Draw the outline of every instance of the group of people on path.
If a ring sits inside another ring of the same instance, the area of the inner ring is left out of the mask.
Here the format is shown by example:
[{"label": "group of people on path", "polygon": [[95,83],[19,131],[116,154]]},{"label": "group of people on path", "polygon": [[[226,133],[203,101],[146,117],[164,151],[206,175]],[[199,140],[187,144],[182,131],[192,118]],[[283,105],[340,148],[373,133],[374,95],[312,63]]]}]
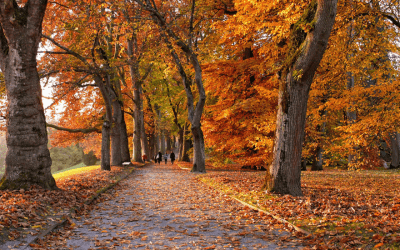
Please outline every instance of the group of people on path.
[{"label": "group of people on path", "polygon": [[[169,154],[165,153],[164,157],[161,152],[158,152],[158,154],[156,154],[155,158],[155,162],[160,164],[163,158],[164,158],[165,164],[167,164],[168,156],[168,155]],[[171,152],[169,156],[171,160],[171,164],[173,164],[175,160],[175,156],[174,152]]]}]

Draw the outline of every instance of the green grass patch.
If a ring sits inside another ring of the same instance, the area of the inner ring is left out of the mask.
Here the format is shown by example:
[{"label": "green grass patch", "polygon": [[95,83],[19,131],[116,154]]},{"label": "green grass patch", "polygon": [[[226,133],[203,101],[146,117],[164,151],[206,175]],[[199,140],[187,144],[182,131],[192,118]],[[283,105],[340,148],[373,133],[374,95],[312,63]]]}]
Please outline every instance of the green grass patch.
[{"label": "green grass patch", "polygon": [[87,166],[83,163],[80,163],[78,164],[68,168],[57,171],[52,173],[53,175],[56,174],[57,174],[67,171],[79,168],[85,167]]}]

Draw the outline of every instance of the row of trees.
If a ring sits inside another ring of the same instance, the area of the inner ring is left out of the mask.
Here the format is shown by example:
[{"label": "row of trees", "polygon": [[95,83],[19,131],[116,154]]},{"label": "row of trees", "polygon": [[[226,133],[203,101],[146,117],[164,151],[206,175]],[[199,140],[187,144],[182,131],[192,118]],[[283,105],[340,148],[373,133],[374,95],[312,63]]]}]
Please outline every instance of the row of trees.
[{"label": "row of trees", "polygon": [[[47,170],[51,161],[47,153],[47,135],[40,95],[39,76],[53,91],[52,120],[58,123],[46,125],[60,130],[53,135],[56,146],[79,141],[101,155],[102,170],[129,160],[141,161],[142,153],[151,156],[159,150],[159,141],[176,134],[180,147],[179,159],[188,159],[188,150],[192,141],[194,162],[192,171],[205,173],[205,147],[215,159],[221,161],[228,157],[244,165],[269,166],[264,187],[282,193],[301,196],[300,167],[302,162],[311,161],[314,169],[321,169],[323,158],[326,164],[342,164],[353,166],[370,165],[389,152],[394,156],[399,151],[396,128],[397,96],[397,69],[396,60],[399,19],[395,1],[333,1],[329,0],[273,1],[220,0],[211,2],[203,0],[179,1],[130,0],[108,2],[91,0],[47,2],[43,0],[30,0],[26,2],[11,0],[1,7],[1,65],[5,78],[8,102],[7,120],[8,136],[7,170],[1,188],[14,188],[36,184],[48,188],[55,188],[55,184]],[[36,54],[40,39],[43,45],[40,49],[41,58],[36,71]],[[21,46],[32,50],[27,58]],[[392,157],[392,166],[398,165],[399,158]],[[57,114],[57,107],[64,106],[62,114]]]}]

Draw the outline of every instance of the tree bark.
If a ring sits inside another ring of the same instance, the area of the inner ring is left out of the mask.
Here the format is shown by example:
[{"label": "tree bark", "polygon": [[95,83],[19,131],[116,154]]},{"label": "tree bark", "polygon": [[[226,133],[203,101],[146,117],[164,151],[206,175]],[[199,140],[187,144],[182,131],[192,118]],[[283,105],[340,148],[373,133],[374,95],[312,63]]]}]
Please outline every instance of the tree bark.
[{"label": "tree bark", "polygon": [[188,129],[188,125],[186,124],[185,123],[184,132],[184,141],[182,149],[182,159],[181,157],[180,161],[190,162],[190,158],[188,154],[188,151],[191,147],[191,140],[188,138],[187,138],[190,132]]},{"label": "tree bark", "polygon": [[[297,23],[293,25],[289,40],[288,53],[284,64],[279,74],[281,79],[279,92],[276,135],[274,145],[272,164],[267,172],[264,187],[271,191],[282,194],[289,194],[295,196],[302,196],[301,185],[301,154],[304,135],[308,96],[313,77],[325,51],[336,14],[337,5],[337,1],[327,0],[320,0],[311,2],[308,8]],[[308,25],[313,25],[314,29],[307,33],[301,28]]]},{"label": "tree bark", "polygon": [[323,170],[323,159],[322,154],[323,150],[321,146],[319,145],[318,144],[316,151],[315,150],[315,155],[313,156],[313,160],[312,164],[311,171],[319,171]]},{"label": "tree bark", "polygon": [[122,111],[121,124],[121,144],[120,146],[121,150],[121,154],[122,162],[130,162],[129,142],[129,139],[127,131],[125,119],[124,114]]},{"label": "tree bark", "polygon": [[37,51],[41,36],[43,18],[47,4],[47,0],[31,0],[20,8],[17,3],[11,0],[0,3],[0,64],[5,80],[8,103],[7,108],[7,130],[6,137],[7,143],[6,164],[5,173],[0,183],[0,189],[26,189],[33,185],[37,185],[47,189],[58,189],[51,173],[51,160],[48,148],[48,141],[44,111],[41,99],[42,95],[36,60]]},{"label": "tree bark", "polygon": [[400,152],[399,141],[400,137],[399,133],[395,132],[389,134],[391,141],[391,152],[392,150],[391,157],[392,155],[391,160],[390,169],[400,168]]},{"label": "tree bark", "polygon": [[106,114],[105,115],[105,119],[103,123],[102,132],[101,156],[101,170],[111,171],[111,153],[110,149],[111,143],[111,132],[112,110],[112,103],[110,95],[111,90],[109,86],[109,82],[102,79],[101,76],[96,74],[94,77],[96,85],[98,86],[102,95],[105,105]]},{"label": "tree bark", "polygon": [[141,122],[141,142],[142,150],[144,155],[148,155],[147,156],[149,160],[152,156],[149,149],[149,144],[145,128],[144,121],[144,116],[143,107],[140,111],[140,116],[142,117]]},{"label": "tree bark", "polygon": [[166,148],[167,152],[170,152],[171,150],[171,145],[172,139],[171,141],[171,136],[169,133],[166,137]]},{"label": "tree bark", "polygon": [[111,138],[110,131],[110,126],[111,128],[110,122],[106,121],[104,121],[102,129],[102,135],[101,154],[101,170],[109,171],[111,170],[111,166],[110,161],[111,161],[110,156],[111,155],[110,152],[111,143],[110,136]]},{"label": "tree bark", "polygon": [[138,50],[137,49],[135,35],[132,39],[128,40],[128,49],[127,51],[129,56],[133,62],[129,65],[131,77],[133,85],[132,90],[134,102],[134,106],[133,110],[134,116],[134,122],[133,145],[132,160],[136,162],[142,162],[142,149],[141,142],[142,132],[141,132],[143,120],[143,116],[141,116],[142,101],[140,92],[141,88],[141,83],[139,73],[138,63],[137,59],[134,55],[134,49]]},{"label": "tree bark", "polygon": [[117,166],[121,166],[122,164],[121,149],[121,123],[122,115],[121,106],[118,100],[114,99],[112,102],[113,112],[113,124],[111,130],[111,165]]},{"label": "tree bark", "polygon": [[180,162],[182,159],[183,150],[184,138],[184,129],[181,127],[179,130],[178,147],[179,151],[178,154],[178,158]]}]

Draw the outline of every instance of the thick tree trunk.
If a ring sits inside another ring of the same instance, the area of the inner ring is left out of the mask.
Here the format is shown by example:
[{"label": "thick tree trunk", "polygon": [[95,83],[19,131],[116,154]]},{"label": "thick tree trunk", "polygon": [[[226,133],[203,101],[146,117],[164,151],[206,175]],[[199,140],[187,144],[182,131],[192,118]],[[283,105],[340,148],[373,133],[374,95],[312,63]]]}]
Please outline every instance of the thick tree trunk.
[{"label": "thick tree trunk", "polygon": [[102,95],[105,105],[106,114],[105,115],[105,119],[103,123],[102,132],[101,157],[101,170],[111,171],[111,153],[110,149],[111,141],[110,136],[111,138],[111,132],[112,110],[112,102],[110,96],[110,90],[109,83],[106,79],[104,82],[100,75],[95,75],[94,77],[96,85],[98,86]]},{"label": "thick tree trunk", "polygon": [[[133,86],[134,108],[134,123],[133,144],[133,151],[132,160],[136,162],[142,162],[142,146],[141,142],[142,132],[142,127],[144,122],[143,120],[143,116],[141,116],[141,107],[142,107],[141,103],[142,101],[140,97],[140,84],[136,79],[135,84],[134,88]],[[132,72],[132,68],[131,70],[131,74],[135,74],[133,73]]]},{"label": "thick tree trunk", "polygon": [[400,152],[399,141],[400,137],[399,133],[395,132],[389,134],[391,141],[391,160],[390,169],[400,168]]},{"label": "thick tree trunk", "polygon": [[[276,134],[273,153],[273,161],[266,176],[265,186],[268,190],[283,194],[289,194],[295,196],[302,196],[301,185],[301,154],[304,137],[305,122],[308,97],[311,84],[316,70],[325,51],[336,14],[337,5],[337,1],[327,0],[313,1],[297,23],[293,25],[289,43],[287,58],[280,73],[281,79],[279,94],[279,106],[277,116],[277,123]],[[301,28],[311,24],[315,27],[308,34]]]},{"label": "thick tree trunk", "polygon": [[121,149],[121,127],[122,113],[120,104],[117,99],[116,101],[115,98],[112,102],[113,112],[113,124],[111,128],[111,165],[117,166],[121,166],[122,164]]},{"label": "thick tree trunk", "polygon": [[111,171],[110,158],[110,145],[111,147],[110,134],[111,126],[109,122],[108,121],[104,121],[102,129],[102,135],[101,154],[101,170]]},{"label": "thick tree trunk", "polygon": [[[192,134],[194,138],[194,163],[193,167],[191,171],[194,172],[205,172],[205,154],[204,139],[202,130],[198,127],[193,127],[193,124],[192,126]],[[198,169],[198,166],[204,166],[204,168],[202,168]]]},{"label": "thick tree trunk", "polygon": [[37,185],[47,189],[58,189],[51,173],[51,160],[48,148],[48,141],[44,111],[41,99],[42,97],[40,82],[36,67],[37,65],[36,58],[38,46],[41,38],[42,22],[47,4],[47,0],[32,0],[22,8],[12,1],[2,1],[0,8],[0,66],[5,78],[6,90],[8,103],[7,108],[7,131],[6,135],[7,149],[5,164],[5,173],[0,183],[0,189],[26,189],[33,185]]},{"label": "thick tree trunk", "polygon": [[180,161],[190,162],[190,158],[188,152],[191,147],[191,141],[188,137],[190,133],[189,129],[188,131],[188,126],[186,123],[184,133],[184,141],[182,149],[182,159],[181,157]]},{"label": "thick tree trunk", "polygon": [[315,156],[314,154],[313,159],[311,170],[312,171],[319,171],[323,170],[323,159],[322,154],[323,150],[322,147],[318,146],[315,152]]},{"label": "thick tree trunk", "polygon": [[122,162],[130,162],[129,142],[129,140],[126,125],[124,114],[122,112],[121,123],[121,156]]},{"label": "thick tree trunk", "polygon": [[134,124],[133,143],[133,151],[132,160],[136,162],[142,162],[141,151],[142,153],[141,138],[142,134],[141,133],[141,122],[139,112],[136,111],[136,107],[134,113]]},{"label": "thick tree trunk", "polygon": [[134,52],[139,53],[137,44],[136,35],[137,34],[133,33],[133,38],[128,40],[128,48],[127,52],[132,62],[129,66],[131,78],[133,83],[132,90],[134,102],[133,108],[134,118],[134,122],[133,145],[132,160],[136,162],[142,162],[142,141],[141,139],[143,135],[142,126],[144,129],[144,124],[143,109],[142,111],[143,104],[141,96],[141,87],[142,81],[139,74],[139,66],[138,55],[135,55]]}]

